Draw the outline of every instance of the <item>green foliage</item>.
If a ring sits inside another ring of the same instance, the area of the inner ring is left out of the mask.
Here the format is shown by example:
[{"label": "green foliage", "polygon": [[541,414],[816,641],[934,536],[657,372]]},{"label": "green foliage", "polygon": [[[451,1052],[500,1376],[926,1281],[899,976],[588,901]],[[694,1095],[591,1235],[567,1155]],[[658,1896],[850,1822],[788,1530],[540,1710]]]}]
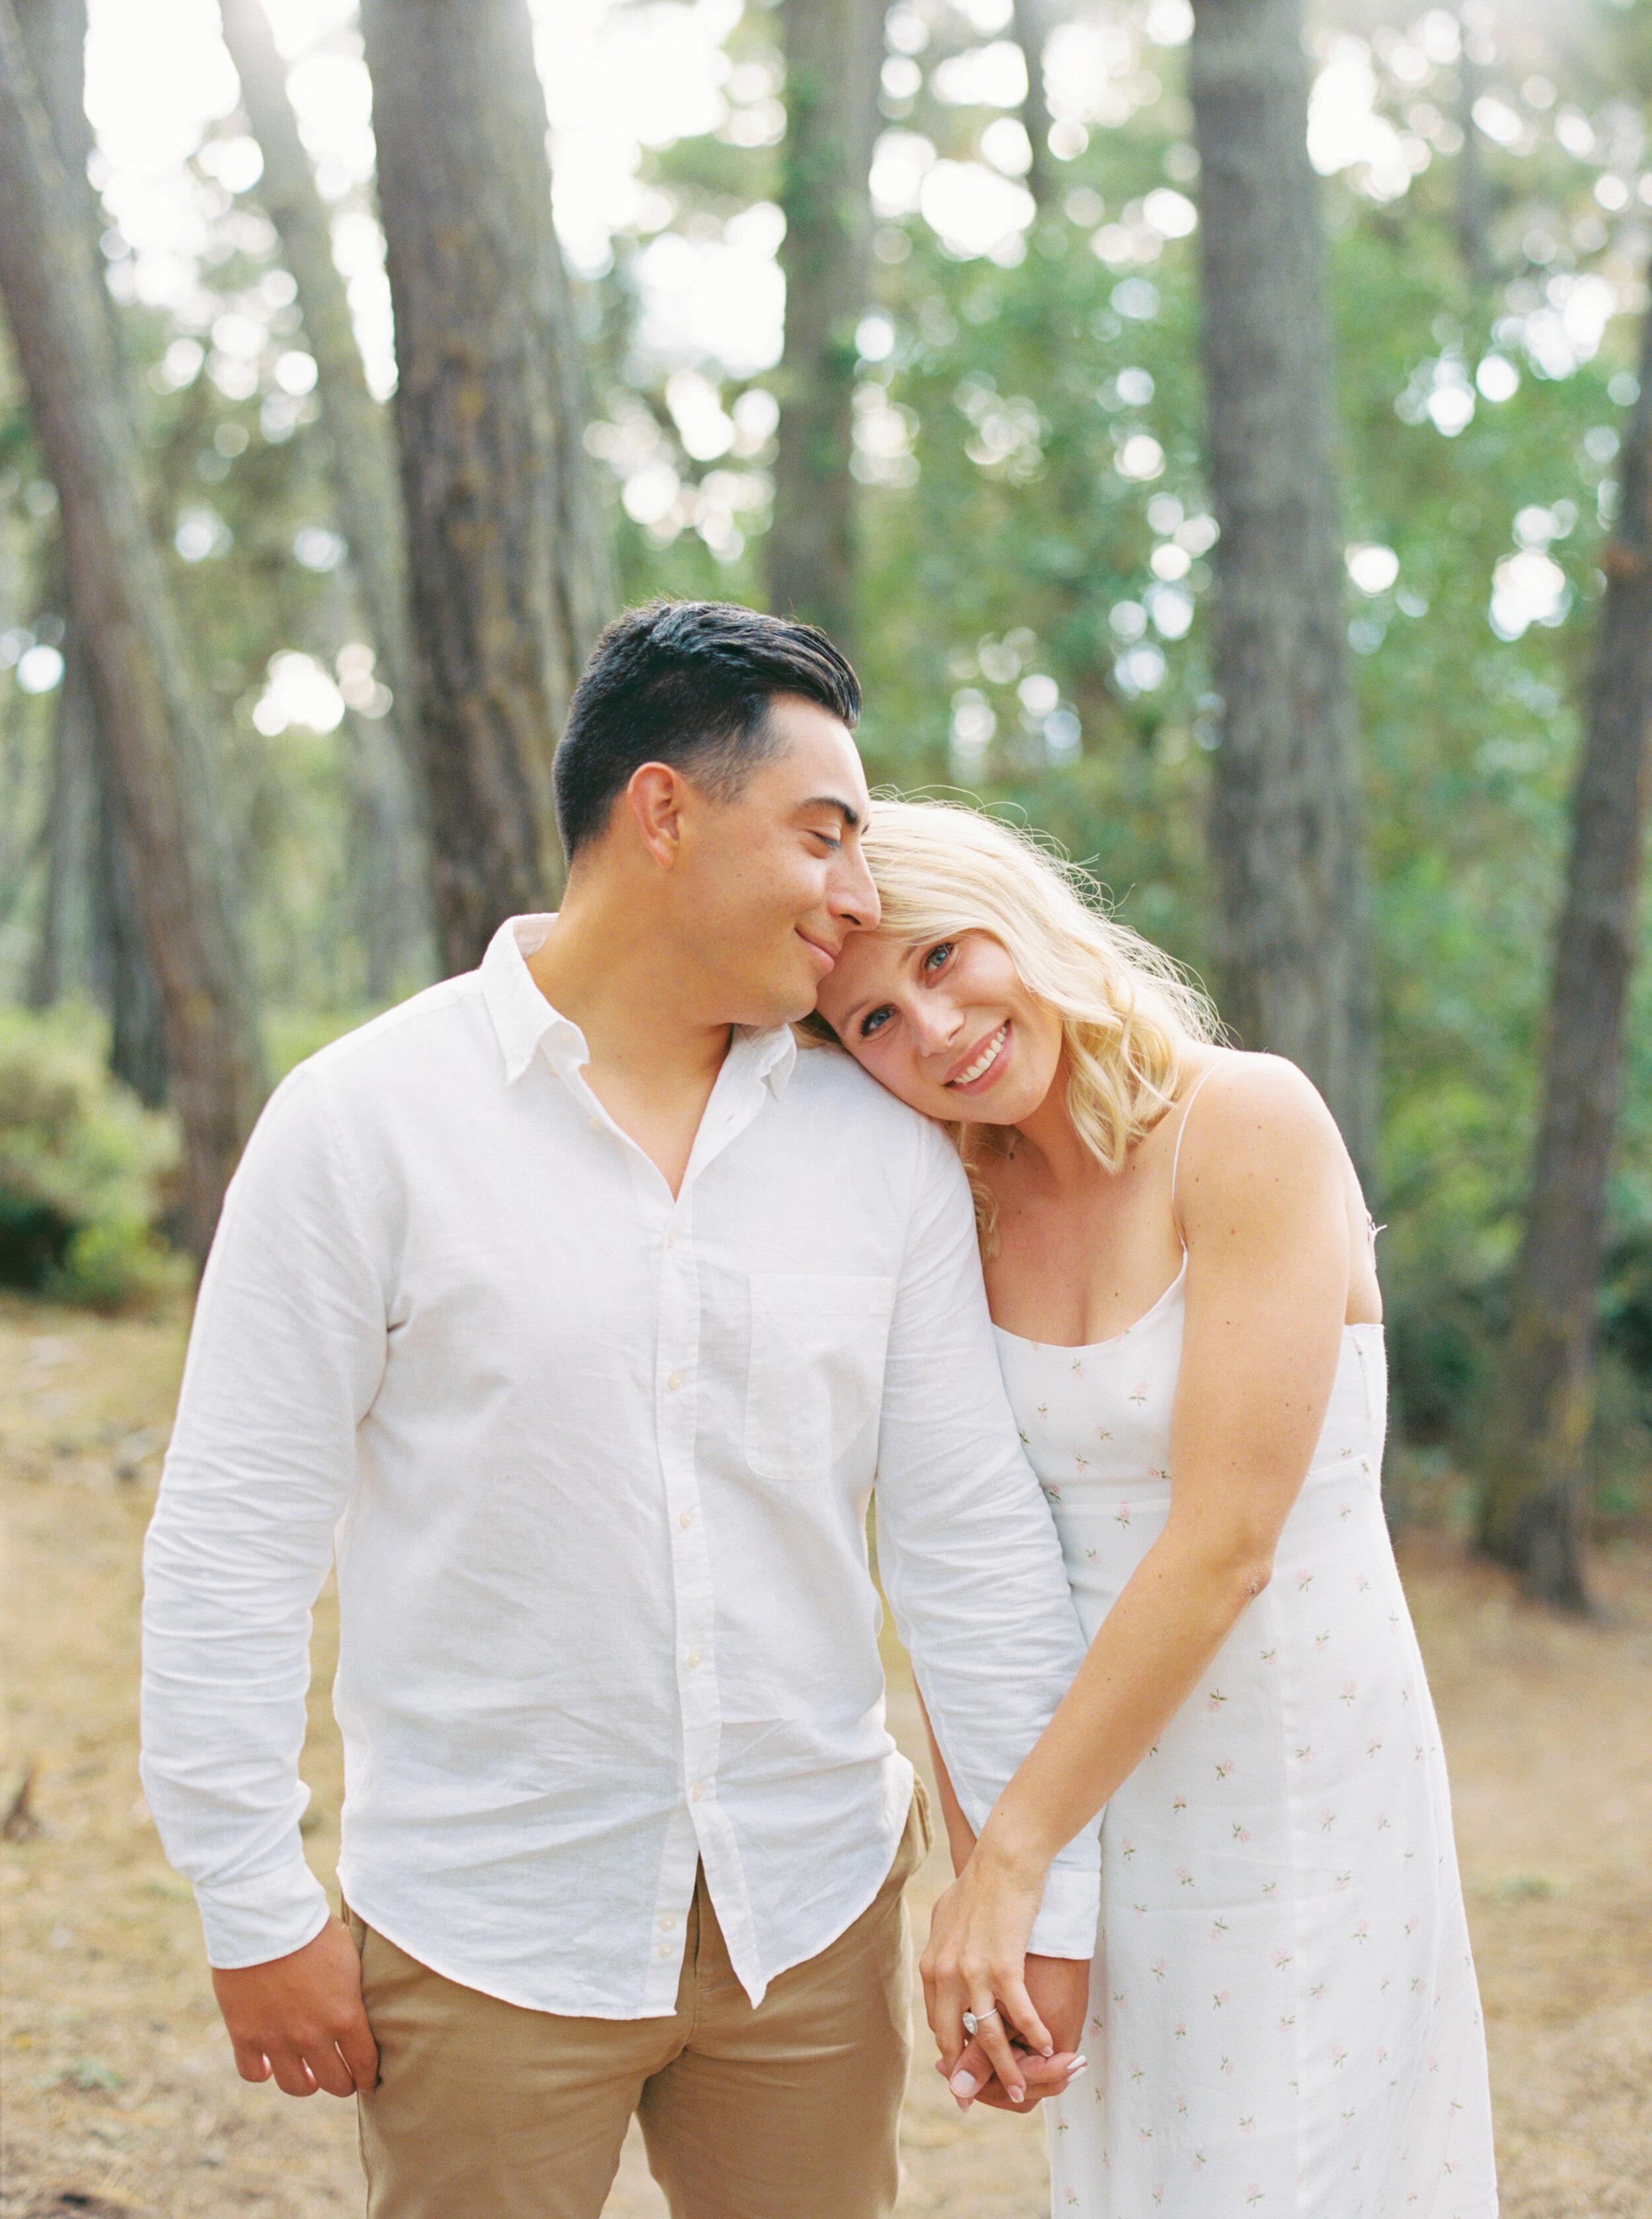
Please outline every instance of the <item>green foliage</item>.
[{"label": "green foliage", "polygon": [[177,1160],[177,1140],[172,1120],[147,1110],[103,1068],[102,1025],[93,1013],[65,1009],[45,1015],[0,1006],[0,1283],[98,1307],[115,1307],[176,1278],[178,1266],[157,1230],[167,1202],[167,1181]]}]

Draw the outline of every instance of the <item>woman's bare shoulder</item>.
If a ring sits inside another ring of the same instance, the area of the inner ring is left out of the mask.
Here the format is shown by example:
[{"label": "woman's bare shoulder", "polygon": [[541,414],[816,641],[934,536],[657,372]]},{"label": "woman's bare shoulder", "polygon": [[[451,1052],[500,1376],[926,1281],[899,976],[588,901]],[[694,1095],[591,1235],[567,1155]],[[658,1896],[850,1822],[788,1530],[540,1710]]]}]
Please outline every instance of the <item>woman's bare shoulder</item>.
[{"label": "woman's bare shoulder", "polygon": [[1183,1206],[1199,1192],[1229,1198],[1262,1184],[1275,1192],[1303,1184],[1316,1187],[1329,1173],[1340,1180],[1347,1159],[1339,1131],[1320,1093],[1297,1066],[1277,1055],[1219,1048],[1193,1067],[1184,1097],[1198,1085],[1198,1098],[1188,1109],[1177,1184],[1177,1205]]}]

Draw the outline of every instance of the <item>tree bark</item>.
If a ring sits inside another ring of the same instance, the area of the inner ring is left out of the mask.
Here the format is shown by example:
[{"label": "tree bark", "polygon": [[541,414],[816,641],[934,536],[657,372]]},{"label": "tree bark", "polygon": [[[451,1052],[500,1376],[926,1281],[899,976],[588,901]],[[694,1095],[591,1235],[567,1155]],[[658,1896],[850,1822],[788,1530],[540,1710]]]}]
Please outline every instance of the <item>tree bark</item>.
[{"label": "tree bark", "polygon": [[1360,770],[1347,663],[1334,468],[1331,356],[1315,182],[1305,152],[1307,85],[1301,0],[1196,0],[1189,75],[1201,170],[1201,240],[1211,492],[1219,528],[1213,630],[1215,687],[1225,705],[1214,773],[1210,841],[1219,892],[1218,966],[1223,1013],[1244,1046],[1289,1056],[1314,1080],[1332,1108],[1369,1191],[1375,1177],[1376,1078]]},{"label": "tree bark", "polygon": [[1558,925],[1543,1066],[1542,1104],[1524,1238],[1512,1277],[1509,1326],[1495,1378],[1479,1536],[1485,1552],[1519,1571],[1529,1592],[1564,1610],[1588,1610],[1581,1553],[1587,1526],[1593,1313],[1602,1249],[1605,1188],[1622,1086],[1624,1014],[1636,946],[1636,907],[1652,782],[1652,309],[1643,323],[1639,391],[1621,452],[1619,518],[1603,557],[1606,582],[1584,745],[1574,786],[1572,842],[1564,901]]},{"label": "tree bark", "polygon": [[1049,29],[1046,0],[1014,0],[1013,20],[1016,40],[1022,51],[1028,84],[1021,117],[1031,147],[1031,162],[1026,182],[1039,211],[1043,212],[1051,205],[1053,186],[1049,138],[1052,121],[1045,88],[1044,54]]},{"label": "tree bark", "polygon": [[779,252],[786,301],[773,517],[764,550],[770,606],[823,626],[846,651],[853,651],[854,624],[854,482],[850,472],[857,328],[866,306],[870,284],[870,172],[885,10],[880,0],[782,0],[788,118],[779,199],[787,226]]},{"label": "tree bark", "polygon": [[553,750],[575,681],[612,600],[608,550],[582,442],[587,413],[567,276],[552,224],[546,116],[525,0],[363,0],[362,19],[373,90],[380,198],[395,318],[399,379],[395,413],[409,549],[420,744],[431,817],[435,916],[441,960],[452,971],[473,966],[504,915],[543,905],[561,883],[550,774]]},{"label": "tree bark", "polygon": [[186,1138],[181,1229],[194,1253],[205,1255],[225,1187],[262,1092],[251,994],[203,800],[209,761],[177,622],[141,505],[140,459],[87,241],[40,105],[11,0],[0,0],[0,281],[42,447],[58,490],[71,599],[89,652],[100,727],[107,738],[132,842],[144,939],[160,988],[173,1095]]},{"label": "tree bark", "polygon": [[[48,932],[62,925],[77,862],[88,894],[91,981],[110,1018],[109,1068],[152,1108],[166,1098],[167,1074],[160,992],[147,955],[135,906],[135,866],[109,744],[98,723],[96,692],[71,594],[66,593],[65,693],[60,743],[77,747],[79,775],[90,767],[93,839],[70,856],[53,855],[44,925]],[[67,185],[70,214],[78,214],[90,247],[93,270],[101,270],[96,244],[103,219],[86,170],[94,140],[84,107],[84,53],[88,24],[84,0],[19,0],[18,23]],[[99,284],[97,299],[110,334],[117,374],[123,374],[117,324],[107,288]],[[42,981],[57,968],[43,948],[37,976]],[[72,717],[87,728],[71,739],[67,726]]]}]

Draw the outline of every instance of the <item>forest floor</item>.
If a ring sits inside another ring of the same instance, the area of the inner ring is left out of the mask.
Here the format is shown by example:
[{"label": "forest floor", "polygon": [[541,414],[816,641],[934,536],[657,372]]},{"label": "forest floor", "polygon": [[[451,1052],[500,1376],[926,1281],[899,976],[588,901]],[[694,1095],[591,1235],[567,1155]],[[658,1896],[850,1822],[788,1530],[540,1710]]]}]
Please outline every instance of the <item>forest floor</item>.
[{"label": "forest floor", "polygon": [[[238,2081],[211,2004],[189,1890],[166,1867],[139,1789],[135,1751],[139,1557],[183,1353],[181,1312],[113,1321],[0,1298],[0,1507],[8,1532],[6,1719],[1,1813],[28,1773],[35,1832],[15,1824],[0,1850],[4,2124],[0,2210],[5,2219],[320,2219],[362,2209],[351,2109],[322,2095],[301,2104]],[[1621,1545],[1593,1563],[1599,1619],[1563,1623],[1518,1602],[1505,1580],[1439,1532],[1413,1530],[1400,1552],[1451,1763],[1459,1846],[1488,2026],[1506,2219],[1652,2219],[1652,1547]],[[1040,2122],[955,2111],[921,2052],[906,2110],[904,2211],[960,2219],[1038,2219],[1046,2203]],[[333,1628],[328,1597],[317,1612],[316,1688],[305,1773],[315,1793],[308,1846],[316,1870],[330,1879],[341,1781],[326,1699]],[[632,2139],[607,2208],[612,2219],[658,2219],[664,2209]],[[909,1750],[916,1742],[916,1710],[901,1659],[891,1654],[891,1721]],[[919,1928],[942,1880],[938,1855],[913,1884]]]}]

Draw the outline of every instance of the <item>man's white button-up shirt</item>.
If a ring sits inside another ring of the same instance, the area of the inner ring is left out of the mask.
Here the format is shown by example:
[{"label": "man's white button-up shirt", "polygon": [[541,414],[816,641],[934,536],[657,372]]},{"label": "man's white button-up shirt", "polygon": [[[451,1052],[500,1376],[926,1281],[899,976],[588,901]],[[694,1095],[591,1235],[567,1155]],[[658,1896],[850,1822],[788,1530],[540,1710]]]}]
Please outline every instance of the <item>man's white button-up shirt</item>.
[{"label": "man's white button-up shirt", "polygon": [[[336,1551],[342,1635],[335,1698],[347,1759],[340,1881],[352,1909],[410,1955],[452,1980],[529,2008],[626,2019],[671,2011],[685,1918],[702,1862],[737,1975],[749,1995],[833,1941],[871,1901],[895,1855],[912,1781],[887,1731],[863,1517],[876,1480],[879,1569],[963,1804],[977,1825],[1055,1706],[1083,1652],[1054,1532],[1004,1400],[984,1303],[966,1183],[947,1140],[833,1050],[798,1054],[787,1031],[736,1036],[705,1112],[679,1196],[588,1089],[583,1036],[539,993],[525,963],[550,921],[523,917],[500,929],[479,970],[428,990],[301,1066],[267,1106],[230,1190],[202,1288],[146,1563],[144,1783],[169,1854],[195,1883],[214,1963],[258,1963],[302,1946],[326,1916],[299,1843],[309,1610]],[[1034,1941],[1046,1954],[1090,1955],[1098,1892],[1093,1829],[1057,1861]]]}]

